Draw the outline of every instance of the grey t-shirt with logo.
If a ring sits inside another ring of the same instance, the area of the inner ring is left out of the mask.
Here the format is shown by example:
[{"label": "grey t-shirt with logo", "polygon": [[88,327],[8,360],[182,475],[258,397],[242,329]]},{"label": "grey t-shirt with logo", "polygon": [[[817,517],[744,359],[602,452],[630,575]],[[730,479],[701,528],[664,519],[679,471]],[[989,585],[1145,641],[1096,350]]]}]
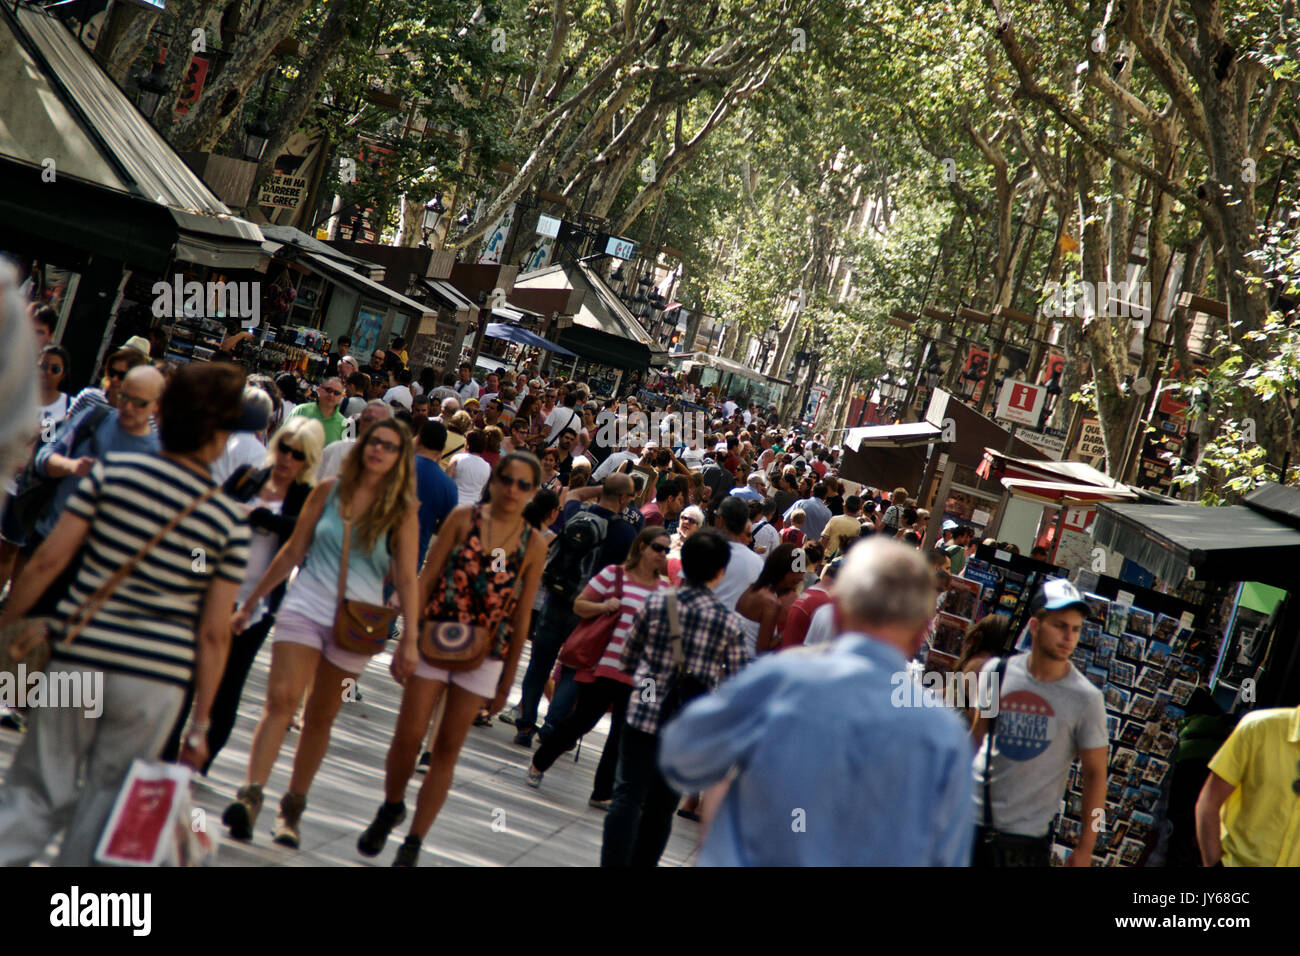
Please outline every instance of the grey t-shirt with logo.
[{"label": "grey t-shirt with logo", "polygon": [[[994,825],[998,830],[1030,836],[1046,836],[1064,793],[1069,771],[1078,751],[1108,745],[1104,695],[1071,664],[1067,675],[1056,682],[1041,682],[1027,672],[1028,653],[1010,657],[1000,689],[1000,699],[992,750],[993,773],[990,779]],[[984,784],[986,744],[982,742],[973,760],[975,824],[984,823]],[[982,669],[984,674],[993,674],[999,661],[993,657]]]}]

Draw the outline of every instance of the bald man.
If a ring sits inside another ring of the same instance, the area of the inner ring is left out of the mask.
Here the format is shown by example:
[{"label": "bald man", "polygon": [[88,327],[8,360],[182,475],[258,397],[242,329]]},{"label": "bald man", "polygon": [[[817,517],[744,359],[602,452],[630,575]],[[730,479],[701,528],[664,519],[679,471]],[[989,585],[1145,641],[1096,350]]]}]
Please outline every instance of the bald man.
[{"label": "bald man", "polygon": [[50,506],[37,522],[33,538],[27,542],[24,554],[30,555],[51,531],[69,498],[83,477],[89,474],[95,463],[111,452],[129,452],[153,455],[158,453],[160,445],[152,424],[165,383],[160,371],[148,365],[142,365],[129,370],[118,392],[118,409],[93,404],[63,424],[54,441],[42,447],[34,461],[38,474],[58,481],[58,486]]}]

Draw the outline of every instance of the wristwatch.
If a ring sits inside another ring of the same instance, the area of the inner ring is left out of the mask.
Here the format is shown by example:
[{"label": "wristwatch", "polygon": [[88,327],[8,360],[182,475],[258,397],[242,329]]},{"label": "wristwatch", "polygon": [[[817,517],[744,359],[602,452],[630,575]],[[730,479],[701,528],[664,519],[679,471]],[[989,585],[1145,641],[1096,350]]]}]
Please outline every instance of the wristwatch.
[{"label": "wristwatch", "polygon": [[191,749],[197,749],[202,745],[206,744],[206,736],[209,729],[209,724],[191,723],[186,731],[184,739],[184,745]]}]

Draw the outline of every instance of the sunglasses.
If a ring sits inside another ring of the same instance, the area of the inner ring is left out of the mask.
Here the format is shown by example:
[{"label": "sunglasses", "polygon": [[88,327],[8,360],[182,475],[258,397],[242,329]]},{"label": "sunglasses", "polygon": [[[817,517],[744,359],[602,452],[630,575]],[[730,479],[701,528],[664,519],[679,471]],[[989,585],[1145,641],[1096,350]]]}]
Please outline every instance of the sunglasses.
[{"label": "sunglasses", "polygon": [[523,492],[529,492],[534,488],[534,484],[531,480],[523,478],[513,478],[507,475],[503,474],[497,477],[497,481],[502,485],[507,488],[513,485]]},{"label": "sunglasses", "polygon": [[655,543],[648,546],[657,553],[664,554],[668,553],[670,549],[667,545]]},{"label": "sunglasses", "polygon": [[379,448],[381,451],[394,453],[400,451],[401,447],[399,443],[383,439],[376,436],[369,439],[366,446]]},{"label": "sunglasses", "polygon": [[337,396],[343,395],[344,391],[339,389],[319,387],[316,391]]},{"label": "sunglasses", "polygon": [[699,524],[695,519],[687,517],[680,518],[680,523],[689,523],[693,525]]},{"label": "sunglasses", "polygon": [[125,393],[119,393],[119,397],[123,402],[128,403],[136,408],[141,409],[148,407],[152,400],[129,395]]},{"label": "sunglasses", "polygon": [[285,440],[281,439],[277,444],[278,451],[284,454],[290,455],[298,461],[305,462],[307,457],[305,452],[299,449],[293,447]]},{"label": "sunglasses", "polygon": [[107,371],[106,376],[109,380],[113,380],[124,379],[126,373],[126,369],[116,368],[112,368]]},{"label": "sunglasses", "polygon": [[60,374],[63,370],[63,365],[55,364],[41,363],[39,367],[44,371],[53,374]]}]

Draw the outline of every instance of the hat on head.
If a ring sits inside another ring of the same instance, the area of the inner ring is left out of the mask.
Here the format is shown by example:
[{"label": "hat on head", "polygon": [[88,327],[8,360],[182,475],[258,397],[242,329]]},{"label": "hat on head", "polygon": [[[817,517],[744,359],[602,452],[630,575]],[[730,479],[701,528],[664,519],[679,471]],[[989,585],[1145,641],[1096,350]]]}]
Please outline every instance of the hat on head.
[{"label": "hat on head", "polygon": [[959,524],[955,521],[951,519],[945,519],[941,526],[943,531],[954,531],[959,528]]},{"label": "hat on head", "polygon": [[150,342],[142,336],[136,335],[131,337],[123,344],[122,348],[131,348],[142,353],[146,357],[150,357]]},{"label": "hat on head", "polygon": [[1088,605],[1075,585],[1063,577],[1045,580],[1030,604],[1030,615],[1036,617],[1046,612],[1058,611],[1076,607],[1086,616],[1091,612]]}]

